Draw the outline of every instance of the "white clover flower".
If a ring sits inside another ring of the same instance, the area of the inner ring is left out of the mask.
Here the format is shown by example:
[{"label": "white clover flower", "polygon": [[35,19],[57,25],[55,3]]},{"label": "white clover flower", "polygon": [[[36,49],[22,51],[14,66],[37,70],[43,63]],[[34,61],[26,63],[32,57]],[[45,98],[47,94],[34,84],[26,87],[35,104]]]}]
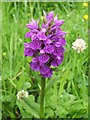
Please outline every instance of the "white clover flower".
[{"label": "white clover flower", "polygon": [[76,41],[72,43],[72,48],[73,48],[79,53],[86,49],[87,46],[86,45],[85,41],[82,39],[76,39]]},{"label": "white clover flower", "polygon": [[17,95],[16,95],[18,100],[22,99],[22,97],[27,97],[28,99],[28,92],[23,90],[21,91],[19,91]]}]

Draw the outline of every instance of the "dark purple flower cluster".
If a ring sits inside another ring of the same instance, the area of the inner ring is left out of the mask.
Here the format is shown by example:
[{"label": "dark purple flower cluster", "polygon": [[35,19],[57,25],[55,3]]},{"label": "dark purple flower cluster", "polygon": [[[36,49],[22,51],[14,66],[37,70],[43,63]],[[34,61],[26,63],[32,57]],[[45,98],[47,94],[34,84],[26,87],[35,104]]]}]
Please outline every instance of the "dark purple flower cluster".
[{"label": "dark purple flower cluster", "polygon": [[31,42],[27,43],[24,43],[24,55],[27,56],[33,56],[32,62],[30,62],[30,66],[33,70],[38,71],[40,71],[41,75],[46,78],[52,76],[52,71],[51,66],[57,67],[58,66],[62,63],[64,56],[63,54],[64,52],[65,51],[63,46],[67,45],[64,37],[66,34],[66,32],[62,31],[60,27],[64,22],[63,20],[58,20],[58,16],[54,17],[54,13],[52,10],[50,13],[46,14],[45,10],[44,13],[44,15],[42,25],[40,28],[39,23],[40,22],[36,22],[36,21],[32,19],[32,23],[31,21],[27,26],[30,30],[30,31],[26,33],[25,37],[31,39]]}]

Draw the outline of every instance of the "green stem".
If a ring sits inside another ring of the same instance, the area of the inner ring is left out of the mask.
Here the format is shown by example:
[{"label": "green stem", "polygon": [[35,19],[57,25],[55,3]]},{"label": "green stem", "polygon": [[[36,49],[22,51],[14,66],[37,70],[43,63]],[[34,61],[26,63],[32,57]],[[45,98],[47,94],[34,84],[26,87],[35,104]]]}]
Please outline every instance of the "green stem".
[{"label": "green stem", "polygon": [[40,118],[44,118],[44,103],[45,91],[45,80],[46,82],[45,78],[42,77],[41,81],[41,85],[40,98]]}]

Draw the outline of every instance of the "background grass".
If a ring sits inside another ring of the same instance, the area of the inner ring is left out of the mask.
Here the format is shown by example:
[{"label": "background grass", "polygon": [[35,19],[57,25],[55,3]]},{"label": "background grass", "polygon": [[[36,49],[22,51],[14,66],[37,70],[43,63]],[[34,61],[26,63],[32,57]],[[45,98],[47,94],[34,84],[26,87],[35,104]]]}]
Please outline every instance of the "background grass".
[{"label": "background grass", "polygon": [[67,42],[65,56],[63,63],[59,66],[57,72],[54,72],[52,79],[54,84],[49,83],[50,81],[51,80],[47,80],[47,89],[45,101],[45,108],[46,108],[45,112],[46,118],[87,118],[88,116],[88,66],[88,52],[87,48],[83,53],[78,54],[77,52],[72,49],[72,42],[74,42],[78,37],[78,35],[85,40],[86,43],[88,43],[88,22],[83,19],[83,15],[88,13],[87,7],[84,7],[82,2],[74,3],[70,2],[64,3],[37,3],[24,2],[18,3],[20,2],[16,2],[8,3],[10,2],[7,3],[2,3],[2,9],[3,13],[2,20],[2,55],[3,59],[2,64],[2,84],[3,106],[2,110],[3,114],[3,118],[28,118],[33,117],[33,115],[25,110],[21,110],[19,105],[18,104],[17,100],[16,95],[19,91],[23,89],[28,91],[29,95],[33,95],[35,99],[34,101],[38,103],[39,105],[39,102],[40,78],[38,73],[31,70],[28,63],[26,62],[30,60],[30,58],[25,59],[23,52],[24,52],[24,48],[23,44],[24,42],[28,42],[30,40],[25,38],[25,33],[29,30],[26,28],[26,24],[30,22],[28,21],[32,18],[36,19],[41,18],[43,10],[45,10],[48,14],[48,12],[53,10],[55,14],[58,14],[59,18],[60,19],[64,19],[65,23],[62,27],[63,30],[69,32],[66,36],[66,40]]}]

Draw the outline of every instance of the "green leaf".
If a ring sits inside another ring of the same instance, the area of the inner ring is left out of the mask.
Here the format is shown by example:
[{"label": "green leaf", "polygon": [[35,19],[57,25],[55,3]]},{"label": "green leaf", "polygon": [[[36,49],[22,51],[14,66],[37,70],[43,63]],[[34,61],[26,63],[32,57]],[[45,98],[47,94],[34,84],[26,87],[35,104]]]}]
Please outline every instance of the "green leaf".
[{"label": "green leaf", "polygon": [[31,96],[30,96],[27,98],[25,97],[21,100],[20,101],[23,106],[23,107],[27,112],[31,114],[37,118],[39,118],[39,105],[38,104],[34,102],[34,98],[32,94]]},{"label": "green leaf", "polygon": [[54,75],[51,81],[50,79],[49,82],[47,84],[45,93],[47,93],[47,91],[49,91],[57,80],[61,77],[59,76]]},{"label": "green leaf", "polygon": [[54,117],[54,113],[53,108],[52,110],[49,106],[47,109],[46,107],[46,118],[52,117],[53,118]]},{"label": "green leaf", "polygon": [[67,81],[68,76],[70,73],[70,66],[68,69],[67,68],[65,72],[64,72],[62,77],[60,81],[60,82],[59,95],[61,96],[64,90],[64,86],[66,83],[66,79]]},{"label": "green leaf", "polygon": [[15,114],[11,111],[8,111],[10,118],[16,118]]},{"label": "green leaf", "polygon": [[[20,101],[16,101],[17,106],[18,106],[20,111],[23,118],[27,118],[27,114],[23,109],[23,107]],[[28,116],[29,118],[31,117],[29,116]]]},{"label": "green leaf", "polygon": [[34,110],[35,108],[38,113],[39,115],[39,104],[38,104],[35,102],[34,101],[35,99],[33,95],[31,95],[27,98],[29,99],[25,98],[24,99]]}]

